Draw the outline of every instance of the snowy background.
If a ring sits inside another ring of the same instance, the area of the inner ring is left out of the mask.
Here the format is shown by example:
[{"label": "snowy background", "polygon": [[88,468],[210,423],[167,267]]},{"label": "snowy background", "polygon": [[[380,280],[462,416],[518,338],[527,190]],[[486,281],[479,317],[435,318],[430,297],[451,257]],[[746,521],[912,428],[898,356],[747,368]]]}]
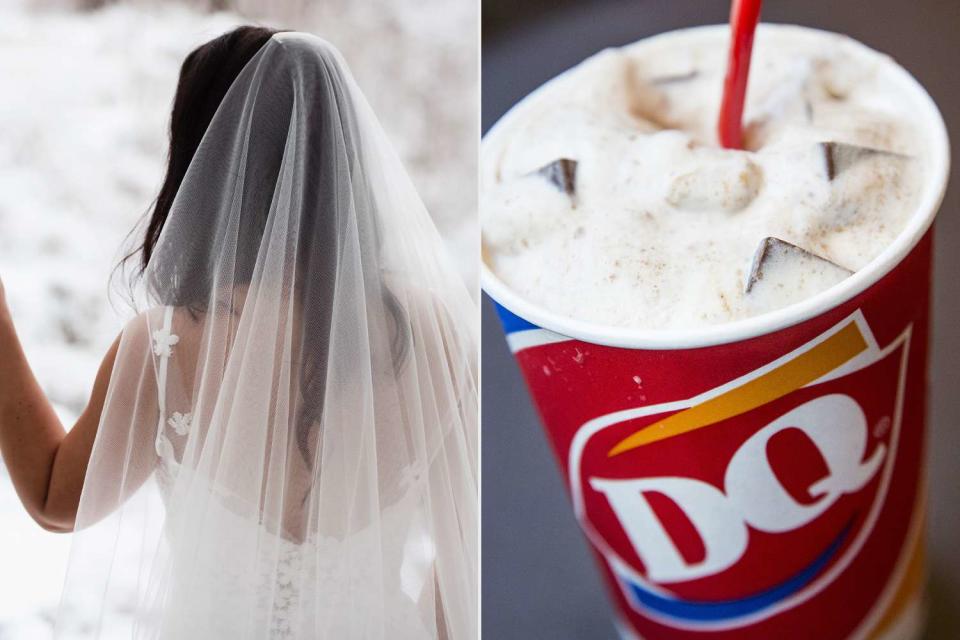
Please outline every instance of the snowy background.
[{"label": "snowy background", "polygon": [[[332,42],[342,51],[387,132],[398,149],[471,289],[476,277],[475,165],[477,128],[477,3],[473,0],[359,0],[287,1],[209,0],[182,3],[141,0],[132,2],[0,0],[0,273],[20,335],[35,372],[67,425],[82,411],[99,362],[129,313],[121,296],[108,297],[108,280],[129,232],[146,211],[162,179],[169,111],[180,63],[192,48],[240,23],[259,23],[314,32]],[[69,536],[44,532],[26,516],[0,464],[0,640],[32,640],[48,637],[58,600],[70,542]]]}]

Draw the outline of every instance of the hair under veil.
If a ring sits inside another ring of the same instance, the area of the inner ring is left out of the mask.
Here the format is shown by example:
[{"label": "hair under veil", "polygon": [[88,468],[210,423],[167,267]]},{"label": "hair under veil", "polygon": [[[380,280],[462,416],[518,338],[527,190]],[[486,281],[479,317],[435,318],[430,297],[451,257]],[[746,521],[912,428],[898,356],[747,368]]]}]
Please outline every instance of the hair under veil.
[{"label": "hair under veil", "polygon": [[310,34],[284,33],[275,35],[249,62],[224,97],[182,181],[144,275],[145,310],[125,328],[83,488],[68,576],[58,622],[58,637],[196,638],[450,638],[475,638],[477,623],[477,410],[475,305],[449,261],[431,220],[338,52]]}]

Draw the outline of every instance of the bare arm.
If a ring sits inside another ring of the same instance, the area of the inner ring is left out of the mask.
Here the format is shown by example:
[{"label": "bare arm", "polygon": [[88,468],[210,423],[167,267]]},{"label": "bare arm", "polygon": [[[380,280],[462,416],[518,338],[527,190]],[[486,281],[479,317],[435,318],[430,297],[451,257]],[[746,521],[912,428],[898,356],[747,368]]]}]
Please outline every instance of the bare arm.
[{"label": "bare arm", "polygon": [[98,426],[119,343],[119,337],[108,351],[98,372],[89,403],[72,429],[67,433],[39,385],[27,361],[13,324],[0,282],[0,450],[18,495],[29,514],[44,528],[51,531],[69,531],[73,529],[87,465]]}]

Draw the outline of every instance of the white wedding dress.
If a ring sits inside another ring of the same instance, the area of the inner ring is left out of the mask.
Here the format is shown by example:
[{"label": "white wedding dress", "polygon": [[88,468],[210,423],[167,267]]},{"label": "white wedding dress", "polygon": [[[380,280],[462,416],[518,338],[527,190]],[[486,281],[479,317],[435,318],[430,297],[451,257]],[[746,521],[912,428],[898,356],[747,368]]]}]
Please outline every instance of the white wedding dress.
[{"label": "white wedding dress", "polygon": [[477,636],[477,463],[476,307],[450,263],[433,224],[339,55],[329,44],[306,34],[286,33],[274,37],[249,63],[226,94],[187,172],[143,278],[142,312],[124,331],[85,481],[58,627],[59,637],[123,637],[161,639],[466,640]]},{"label": "white wedding dress", "polygon": [[[160,622],[164,638],[242,638],[250,627],[269,630],[269,640],[310,637],[300,629],[321,629],[325,638],[364,638],[375,633],[342,613],[357,608],[382,614],[359,622],[384,627],[394,639],[431,637],[417,607],[435,560],[430,537],[419,508],[424,470],[409,468],[401,481],[402,498],[384,509],[379,523],[339,537],[311,531],[305,540],[294,541],[238,514],[229,505],[239,497],[223,491],[179,463],[187,437],[195,427],[189,401],[167,387],[172,360],[176,358],[180,337],[174,328],[175,309],[165,307],[162,327],[152,333],[153,349],[157,357],[160,417],[155,445],[158,457],[157,482],[163,501],[169,503],[178,484],[194,494],[214,497],[204,503],[205,515],[224,535],[199,548],[191,538],[189,529],[168,520],[165,539],[172,557],[190,560],[171,566],[171,612],[177,612]],[[382,573],[386,584],[400,585],[400,590],[379,592],[371,587]],[[399,418],[399,408],[395,403],[378,414]],[[257,549],[258,557],[248,557],[250,549]],[[183,323],[192,323],[186,314],[181,313]],[[184,411],[167,411],[175,405]]]}]

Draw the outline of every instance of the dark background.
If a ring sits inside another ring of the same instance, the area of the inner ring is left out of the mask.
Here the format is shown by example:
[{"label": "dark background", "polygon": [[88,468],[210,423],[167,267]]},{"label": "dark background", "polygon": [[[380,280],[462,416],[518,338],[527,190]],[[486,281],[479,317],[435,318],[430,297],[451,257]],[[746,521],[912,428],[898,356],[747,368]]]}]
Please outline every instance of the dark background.
[{"label": "dark background", "polygon": [[[582,640],[614,638],[610,605],[571,512],[561,478],[488,299],[483,308],[482,398],[483,440],[483,589],[483,637],[494,640]],[[484,132],[514,103],[545,81],[604,47],[625,44],[655,33],[693,25],[726,22],[730,5],[726,0],[528,1],[483,0],[482,121]],[[955,151],[951,184],[937,224],[936,269],[930,463],[932,501],[929,516],[933,610],[927,639],[943,640],[960,637],[960,403],[960,158]],[[793,23],[842,32],[893,56],[919,79],[941,108],[956,148],[960,148],[960,87],[956,71],[960,50],[960,3],[955,0],[823,0],[806,2],[766,0],[763,10],[764,21]]]}]

